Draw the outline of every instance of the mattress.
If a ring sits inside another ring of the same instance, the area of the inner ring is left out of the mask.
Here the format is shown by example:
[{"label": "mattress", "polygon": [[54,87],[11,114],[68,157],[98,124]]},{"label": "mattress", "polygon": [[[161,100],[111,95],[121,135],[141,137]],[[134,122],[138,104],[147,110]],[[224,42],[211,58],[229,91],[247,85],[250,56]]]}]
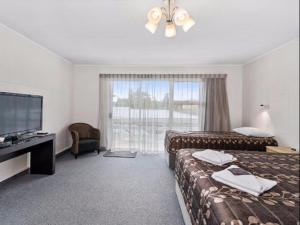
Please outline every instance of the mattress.
[{"label": "mattress", "polygon": [[278,146],[277,142],[274,138],[270,137],[251,137],[247,136],[234,132],[203,132],[199,131],[195,132],[180,132],[172,130],[167,130],[165,138],[165,149],[169,154],[169,167],[174,169],[175,163],[175,156],[177,152],[181,149],[185,148],[206,149],[212,149],[235,150],[260,151],[265,151],[267,146]]},{"label": "mattress", "polygon": [[253,225],[260,224],[272,224],[293,225],[299,224],[299,154],[281,154],[261,152],[233,151],[224,151],[232,154],[238,159],[234,164],[258,176],[277,181],[278,185],[258,197],[256,197],[225,185],[212,179],[211,174],[215,171],[219,171],[224,169],[228,166],[216,166],[193,158],[191,154],[197,150],[191,149],[182,149],[176,154],[175,176],[191,221],[192,225],[224,225],[229,224],[238,225],[249,224]]}]

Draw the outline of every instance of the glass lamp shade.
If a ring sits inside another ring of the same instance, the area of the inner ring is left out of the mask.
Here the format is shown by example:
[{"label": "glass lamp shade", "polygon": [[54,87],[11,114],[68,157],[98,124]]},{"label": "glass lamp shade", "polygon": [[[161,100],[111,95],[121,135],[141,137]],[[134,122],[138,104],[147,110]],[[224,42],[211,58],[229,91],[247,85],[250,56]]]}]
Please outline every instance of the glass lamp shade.
[{"label": "glass lamp shade", "polygon": [[150,22],[154,24],[158,24],[160,21],[162,17],[162,11],[160,7],[155,7],[151,9],[148,13],[147,17],[149,21]]},{"label": "glass lamp shade", "polygon": [[184,24],[184,22],[189,18],[189,14],[188,13],[185,9],[180,8],[176,9],[176,10],[173,18],[176,25],[179,26],[185,25]]},{"label": "glass lamp shade", "polygon": [[195,21],[190,17],[188,17],[184,22],[182,26],[184,31],[186,32],[192,27],[195,25]]},{"label": "glass lamp shade", "polygon": [[175,37],[176,35],[176,25],[174,23],[170,22],[166,24],[165,33],[165,37],[170,38]]},{"label": "glass lamp shade", "polygon": [[148,21],[146,25],[145,26],[146,29],[153,34],[156,32],[158,25],[159,24],[155,24],[149,21]]}]

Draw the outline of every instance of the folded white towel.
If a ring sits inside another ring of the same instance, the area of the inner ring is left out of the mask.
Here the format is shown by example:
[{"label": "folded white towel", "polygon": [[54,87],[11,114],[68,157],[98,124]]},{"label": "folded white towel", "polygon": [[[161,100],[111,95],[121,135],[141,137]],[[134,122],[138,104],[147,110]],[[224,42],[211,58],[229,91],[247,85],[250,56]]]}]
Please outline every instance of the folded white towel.
[{"label": "folded white towel", "polygon": [[229,163],[236,160],[231,154],[226,154],[223,152],[208,149],[203,151],[198,151],[192,154],[193,157],[203,161],[209,162],[209,163],[221,166],[225,164]]},{"label": "folded white towel", "polygon": [[267,191],[277,185],[277,183],[278,182],[267,179],[255,176],[253,174],[247,175],[235,175],[231,173],[228,169],[235,168],[240,168],[234,164],[226,169],[218,172],[214,172],[211,177],[217,181],[218,181],[227,185],[238,189],[251,194],[255,196],[258,196],[266,191]]}]

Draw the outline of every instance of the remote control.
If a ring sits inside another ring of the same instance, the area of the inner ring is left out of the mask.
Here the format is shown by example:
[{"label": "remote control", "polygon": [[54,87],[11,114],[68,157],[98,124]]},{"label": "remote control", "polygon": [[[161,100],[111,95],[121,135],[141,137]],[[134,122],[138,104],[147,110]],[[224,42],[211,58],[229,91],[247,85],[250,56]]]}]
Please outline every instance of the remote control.
[{"label": "remote control", "polygon": [[38,132],[35,134],[40,135],[47,135],[49,133],[47,132]]}]

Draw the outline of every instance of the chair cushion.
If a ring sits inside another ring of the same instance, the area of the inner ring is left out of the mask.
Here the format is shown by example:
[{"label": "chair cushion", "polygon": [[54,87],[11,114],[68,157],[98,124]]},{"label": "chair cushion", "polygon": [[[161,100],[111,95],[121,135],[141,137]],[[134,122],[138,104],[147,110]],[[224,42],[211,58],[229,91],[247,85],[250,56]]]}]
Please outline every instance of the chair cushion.
[{"label": "chair cushion", "polygon": [[99,147],[98,142],[97,140],[93,139],[81,139],[79,142],[79,152],[83,152],[92,151],[98,150]]}]

